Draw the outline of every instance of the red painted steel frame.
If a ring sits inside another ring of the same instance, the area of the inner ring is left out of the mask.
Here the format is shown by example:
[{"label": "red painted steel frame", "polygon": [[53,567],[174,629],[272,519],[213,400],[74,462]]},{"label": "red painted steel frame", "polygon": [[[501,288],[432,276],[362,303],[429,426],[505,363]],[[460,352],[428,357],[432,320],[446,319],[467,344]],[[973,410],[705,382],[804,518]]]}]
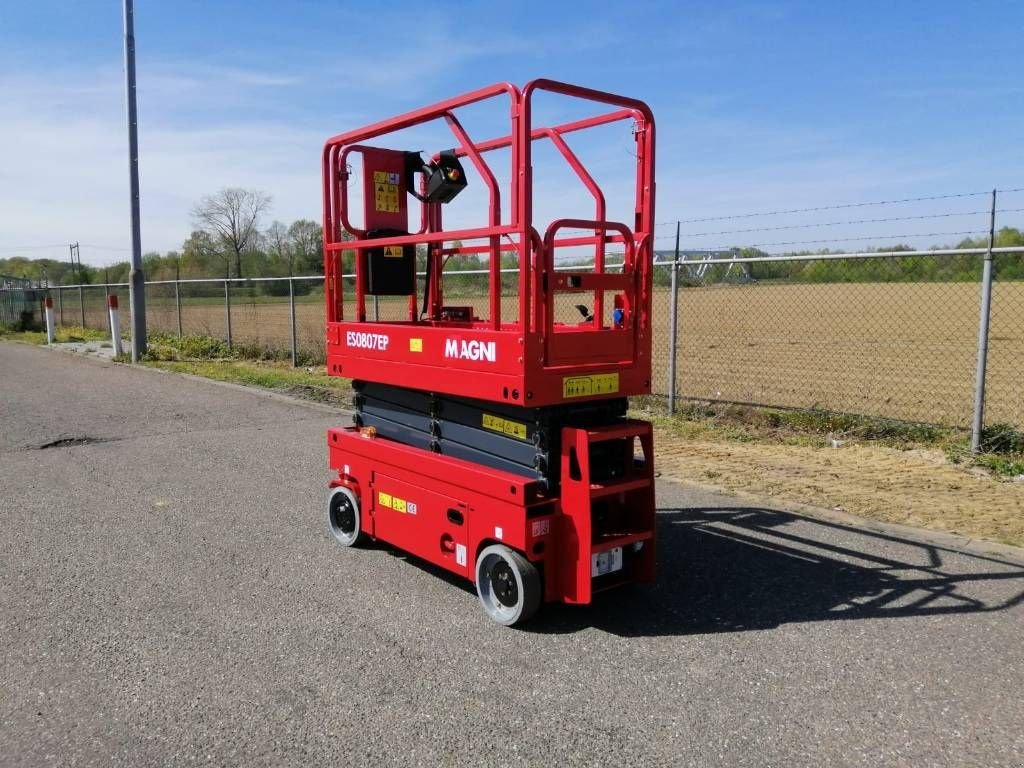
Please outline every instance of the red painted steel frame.
[{"label": "red painted steel frame", "polygon": [[[651,269],[654,210],[654,123],[650,108],[638,100],[540,78],[520,89],[508,83],[497,84],[329,139],[323,151],[323,205],[328,370],[331,374],[489,400],[537,406],[651,392]],[[454,135],[457,154],[468,159],[483,179],[489,198],[487,226],[445,231],[441,225],[441,204],[421,204],[419,231],[408,235],[367,240],[365,232],[351,225],[348,212],[346,159],[351,152],[365,150],[363,142],[433,120],[444,120]],[[442,321],[440,267],[432,275],[430,312],[418,318],[414,296],[410,298],[411,320],[378,323],[367,319],[362,281],[357,279],[355,317],[345,318],[340,254],[344,249],[356,252],[356,273],[363,273],[367,248],[406,244],[427,245],[438,263],[444,256],[459,253],[489,253],[489,317],[482,321],[457,323]],[[606,222],[604,193],[565,141],[565,135],[622,120],[634,120],[637,153],[634,221]],[[549,139],[595,199],[594,220],[555,220],[540,233],[533,220],[532,141]],[[612,111],[562,125],[533,128],[532,100],[538,90],[612,106]],[[504,137],[474,143],[454,114],[459,107],[506,96],[510,105],[510,132]],[[585,325],[556,324],[553,315],[555,293],[582,290],[594,294],[593,322]],[[519,259],[519,314],[513,322],[501,319],[500,252],[514,249]],[[578,283],[553,270],[555,249],[583,245],[595,246],[595,273],[582,274]],[[509,215],[503,218],[501,191],[483,156],[491,150],[510,148],[512,171],[508,193]],[[621,327],[607,326],[602,299],[608,290],[624,295],[625,316]],[[604,272],[605,243],[623,243],[627,259],[621,275]],[[592,235],[557,237],[558,231],[568,227],[594,230]],[[570,381],[597,380],[590,388],[569,386]],[[449,245],[457,240],[468,244],[458,248]],[[342,240],[343,232],[357,239]]]}]

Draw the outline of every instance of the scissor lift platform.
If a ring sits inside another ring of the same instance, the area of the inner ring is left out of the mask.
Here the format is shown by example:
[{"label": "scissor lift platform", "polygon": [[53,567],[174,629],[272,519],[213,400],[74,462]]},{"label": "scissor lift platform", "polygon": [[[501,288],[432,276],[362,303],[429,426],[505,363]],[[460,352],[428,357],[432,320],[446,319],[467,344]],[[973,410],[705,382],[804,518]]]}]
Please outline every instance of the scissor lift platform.
[{"label": "scissor lift platform", "polygon": [[[625,582],[652,580],[654,573],[653,445],[650,424],[624,418],[627,397],[651,392],[651,271],[654,216],[654,120],[648,107],[638,100],[549,80],[535,80],[521,89],[504,82],[329,139],[323,153],[326,352],[328,373],[354,379],[356,427],[329,431],[330,465],[334,471],[328,509],[331,533],[346,547],[371,536],[473,580],[485,608],[494,620],[509,625],[528,618],[543,600],[587,604],[595,591]],[[633,212],[628,222],[608,220],[604,192],[568,144],[566,136],[622,121],[631,123],[636,155]],[[593,199],[593,217],[556,218],[539,229],[534,222],[532,144],[550,141]],[[445,263],[468,254],[487,257],[487,303],[453,307],[444,300]],[[420,154],[366,143],[434,120],[451,129],[455,147],[423,160]],[[487,195],[487,222],[479,227],[445,229],[441,207],[467,188],[463,159],[476,171],[475,189]],[[533,99],[540,92],[604,106],[599,115],[557,125],[533,126]],[[471,138],[458,118],[461,107],[503,102],[511,123],[507,135],[480,141]],[[370,298],[400,296],[404,317],[381,320],[369,308]],[[358,155],[362,162],[362,221],[353,224],[348,201]],[[513,167],[502,189],[486,160],[488,152],[508,149]],[[568,249],[592,251],[593,264],[586,268],[556,269],[559,255]],[[579,302],[580,317],[572,322],[561,313],[566,301]],[[516,310],[503,313],[502,296],[514,286]],[[609,246],[621,250],[622,264],[605,265]],[[353,274],[343,272],[343,255],[351,254]]]}]

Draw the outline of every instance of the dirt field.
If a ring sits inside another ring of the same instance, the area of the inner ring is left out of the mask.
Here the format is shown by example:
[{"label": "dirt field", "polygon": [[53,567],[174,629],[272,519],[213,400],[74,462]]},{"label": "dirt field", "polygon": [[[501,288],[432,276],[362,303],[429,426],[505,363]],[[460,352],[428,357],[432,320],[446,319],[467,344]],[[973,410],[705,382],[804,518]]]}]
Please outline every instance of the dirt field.
[{"label": "dirt field", "polygon": [[[679,349],[676,392],[685,397],[804,408],[813,407],[894,418],[966,426],[970,420],[976,359],[979,289],[974,283],[852,283],[848,284],[728,285],[681,289],[678,307]],[[997,283],[994,291],[989,359],[987,421],[1024,425],[1024,283]],[[236,294],[232,303],[232,335],[236,341],[285,348],[289,343],[288,303],[257,303]],[[654,389],[663,395],[668,389],[669,291],[655,290]],[[184,333],[225,335],[224,305],[215,298],[183,304]],[[301,350],[317,355],[322,353],[323,306],[317,301],[297,304],[297,334]],[[170,296],[149,297],[150,327],[175,333],[177,316]],[[404,317],[405,301],[382,298],[379,309],[382,320]],[[100,327],[106,322],[100,301],[87,301],[87,323]],[[569,296],[559,306],[561,320],[576,322],[579,317]],[[78,322],[77,296],[65,296],[67,322]],[[452,303],[471,304],[486,315],[486,301],[480,298],[451,298]],[[518,299],[506,296],[502,308],[511,317],[517,313]]]},{"label": "dirt field", "polygon": [[770,498],[779,503],[798,503],[846,512],[866,518],[940,530],[1020,546],[1024,545],[1024,483],[1001,481],[947,462],[940,451],[903,451],[876,445],[848,445],[838,449],[759,442],[748,443],[689,439],[662,427],[656,434],[658,472],[662,477],[714,487],[759,498]]}]

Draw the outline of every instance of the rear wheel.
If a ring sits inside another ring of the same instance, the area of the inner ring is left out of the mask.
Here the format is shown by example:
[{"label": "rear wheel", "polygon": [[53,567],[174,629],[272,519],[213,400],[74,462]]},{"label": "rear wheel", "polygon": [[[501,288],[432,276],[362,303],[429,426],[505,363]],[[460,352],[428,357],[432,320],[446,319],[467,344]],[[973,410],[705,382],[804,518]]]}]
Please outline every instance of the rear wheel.
[{"label": "rear wheel", "polygon": [[364,538],[361,529],[358,499],[350,489],[342,486],[333,488],[328,498],[328,522],[331,535],[341,544],[346,547],[350,547],[359,543]]},{"label": "rear wheel", "polygon": [[483,549],[477,559],[476,568],[476,584],[478,595],[484,608],[492,619],[500,624],[509,626],[525,621],[535,614],[541,603],[542,590],[540,576],[535,566],[521,554],[504,545],[494,544]]}]

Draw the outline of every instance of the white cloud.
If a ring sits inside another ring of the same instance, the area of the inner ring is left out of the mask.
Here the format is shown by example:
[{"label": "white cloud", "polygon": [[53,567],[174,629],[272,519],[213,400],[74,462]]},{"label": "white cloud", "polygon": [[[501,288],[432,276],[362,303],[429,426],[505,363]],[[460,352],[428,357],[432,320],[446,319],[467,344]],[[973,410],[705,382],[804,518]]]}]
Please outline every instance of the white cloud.
[{"label": "white cloud", "polygon": [[[81,241],[83,259],[96,265],[124,259],[129,245],[127,147],[121,74],[110,69],[87,73],[60,73],[47,78],[7,76],[0,80],[0,101],[6,108],[0,127],[0,160],[4,181],[0,189],[0,255],[11,256],[13,246]],[[254,98],[253,90],[264,91],[293,84],[296,78],[239,70],[212,68],[173,76],[159,71],[145,77],[145,88],[140,88],[140,164],[143,248],[162,251],[178,247],[190,231],[190,208],[203,195],[227,185],[265,189],[275,197],[274,215],[280,218],[319,217],[319,157],[324,137],[319,131],[274,120],[198,116],[191,125],[188,112],[204,101]],[[33,250],[30,255],[64,257],[65,245],[50,250]]]}]

